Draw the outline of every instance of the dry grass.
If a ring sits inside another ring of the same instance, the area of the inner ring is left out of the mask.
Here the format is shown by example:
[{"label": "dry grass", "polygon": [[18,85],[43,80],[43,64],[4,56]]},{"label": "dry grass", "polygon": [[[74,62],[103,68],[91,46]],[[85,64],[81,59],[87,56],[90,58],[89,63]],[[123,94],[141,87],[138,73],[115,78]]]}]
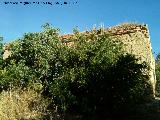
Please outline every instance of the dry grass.
[{"label": "dry grass", "polygon": [[21,89],[14,89],[7,91],[3,91],[0,96],[0,120],[17,120],[36,119],[40,119],[42,115],[47,107],[47,104],[48,102],[42,98],[41,94],[39,94],[33,90],[31,89],[27,89],[22,91]]}]

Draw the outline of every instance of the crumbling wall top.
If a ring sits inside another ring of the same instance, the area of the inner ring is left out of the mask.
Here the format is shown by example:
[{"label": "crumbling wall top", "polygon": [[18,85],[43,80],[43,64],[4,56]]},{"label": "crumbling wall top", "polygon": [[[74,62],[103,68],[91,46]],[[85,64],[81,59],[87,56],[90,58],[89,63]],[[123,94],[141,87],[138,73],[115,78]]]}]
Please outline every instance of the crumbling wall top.
[{"label": "crumbling wall top", "polygon": [[150,37],[148,35],[148,29],[147,25],[136,24],[132,23],[124,23],[110,28],[107,28],[106,31],[107,32],[114,35],[120,35],[133,33],[138,32],[138,31],[143,33],[143,35],[144,33],[146,37]]}]

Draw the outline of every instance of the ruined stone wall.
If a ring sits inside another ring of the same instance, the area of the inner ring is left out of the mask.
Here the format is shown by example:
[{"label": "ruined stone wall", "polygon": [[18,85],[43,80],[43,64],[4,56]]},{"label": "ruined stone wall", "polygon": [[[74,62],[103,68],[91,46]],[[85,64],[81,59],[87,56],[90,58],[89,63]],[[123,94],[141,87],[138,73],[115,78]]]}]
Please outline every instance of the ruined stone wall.
[{"label": "ruined stone wall", "polygon": [[[150,73],[150,80],[153,87],[154,93],[155,93],[156,76],[155,75],[155,62],[154,57],[152,53],[152,49],[150,39],[149,31],[147,26],[146,25],[132,24],[126,23],[117,26],[105,29],[105,32],[109,33],[113,39],[117,39],[122,41],[124,44],[123,50],[127,53],[131,53],[136,55],[137,58],[140,58],[140,62],[146,61],[149,64],[151,68]],[[7,46],[5,49],[6,49],[4,55],[4,59],[6,59],[10,54],[11,53],[7,50]],[[63,35],[65,36],[61,36],[62,40],[66,39],[74,35]],[[86,32],[85,32],[81,34],[86,34]],[[66,43],[69,45],[70,45],[70,43]]]},{"label": "ruined stone wall", "polygon": [[154,57],[152,53],[152,50],[150,38],[148,27],[146,25],[130,24],[123,24],[121,25],[106,29],[106,33],[107,32],[113,36],[110,36],[114,39],[117,39],[122,41],[124,45],[123,49],[125,52],[135,54],[137,58],[141,58],[140,59],[139,63],[140,62],[146,61],[149,65],[151,69],[150,70],[149,75],[150,73],[150,81],[153,87],[153,92],[155,93],[156,76],[155,75],[155,61]]}]

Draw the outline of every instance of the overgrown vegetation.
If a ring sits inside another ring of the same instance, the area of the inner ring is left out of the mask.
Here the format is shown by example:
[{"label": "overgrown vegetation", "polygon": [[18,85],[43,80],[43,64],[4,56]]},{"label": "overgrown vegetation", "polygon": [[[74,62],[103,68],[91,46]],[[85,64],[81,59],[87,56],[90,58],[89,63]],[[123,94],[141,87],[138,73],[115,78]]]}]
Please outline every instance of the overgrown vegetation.
[{"label": "overgrown vegetation", "polygon": [[[131,110],[133,106],[148,101],[153,92],[149,82],[148,70],[149,68],[145,62],[140,64],[134,55],[129,54],[123,55],[121,49],[124,45],[118,40],[112,40],[108,34],[103,31],[103,29],[93,30],[86,35],[82,34],[78,31],[74,29],[74,35],[66,40],[60,40],[59,29],[52,28],[49,24],[45,24],[42,32],[25,34],[22,38],[14,42],[14,44],[10,44],[11,52],[11,56],[3,61],[3,63],[0,84],[1,91],[16,88],[24,90],[26,88],[30,88],[41,95],[49,101],[44,112],[49,114],[42,115],[40,119],[50,119],[50,116],[55,116],[55,108],[60,118],[67,119],[71,119],[95,120],[112,118],[115,116],[122,116]],[[73,46],[66,46],[67,42],[73,42]]]},{"label": "overgrown vegetation", "polygon": [[157,96],[160,96],[160,53],[159,53],[156,58],[156,78],[157,82],[156,86]]},{"label": "overgrown vegetation", "polygon": [[2,70],[2,66],[3,58],[3,39],[4,38],[0,37],[0,70]]},{"label": "overgrown vegetation", "polygon": [[49,101],[43,99],[40,94],[31,89],[26,89],[22,91],[21,89],[11,89],[13,90],[3,91],[0,96],[1,97],[0,104],[0,119],[3,120],[17,120],[24,119],[22,120],[31,119],[40,119],[43,112],[45,115],[45,110],[47,107],[47,103],[48,105]]}]

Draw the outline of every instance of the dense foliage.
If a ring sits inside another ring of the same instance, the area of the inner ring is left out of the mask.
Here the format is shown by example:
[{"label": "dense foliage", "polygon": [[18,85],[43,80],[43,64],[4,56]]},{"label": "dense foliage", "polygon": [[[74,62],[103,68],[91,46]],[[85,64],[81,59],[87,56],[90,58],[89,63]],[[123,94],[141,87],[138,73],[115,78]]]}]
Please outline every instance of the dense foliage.
[{"label": "dense foliage", "polygon": [[4,38],[0,37],[0,69],[2,67],[3,55],[3,39]]},{"label": "dense foliage", "polygon": [[160,96],[160,53],[159,53],[156,58],[156,81],[157,79],[156,87],[157,95]]},{"label": "dense foliage", "polygon": [[[24,37],[16,41],[10,45],[12,53],[10,57],[4,60],[3,71],[0,84],[2,89],[6,89],[12,86],[22,87],[30,86],[34,89],[41,92],[46,97],[51,98],[52,102],[58,107],[58,113],[73,114],[84,117],[83,119],[100,119],[110,117],[116,114],[121,113],[128,109],[132,106],[139,103],[143,103],[148,96],[151,95],[151,90],[148,78],[147,66],[145,62],[140,65],[134,55],[127,54],[122,56],[121,52],[122,44],[117,40],[111,40],[111,37],[101,29],[92,31],[86,35],[80,33],[76,30],[74,30],[74,35],[64,40],[60,40],[59,30],[53,28],[46,24],[42,32],[25,34]],[[53,109],[54,107],[51,103],[47,109]],[[75,43],[69,47],[68,43]]]}]

